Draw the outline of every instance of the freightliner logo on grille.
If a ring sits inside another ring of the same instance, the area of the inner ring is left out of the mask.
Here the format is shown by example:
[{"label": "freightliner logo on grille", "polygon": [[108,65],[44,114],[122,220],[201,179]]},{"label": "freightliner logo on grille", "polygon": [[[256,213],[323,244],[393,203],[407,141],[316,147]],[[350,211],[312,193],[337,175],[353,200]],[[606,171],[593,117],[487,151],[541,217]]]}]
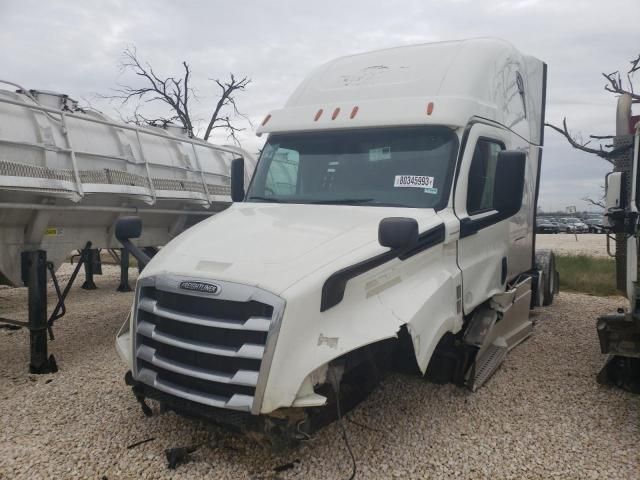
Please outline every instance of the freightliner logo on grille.
[{"label": "freightliner logo on grille", "polygon": [[221,289],[219,285],[215,284],[195,281],[183,281],[178,285],[182,289],[194,291],[216,295],[220,293]]}]

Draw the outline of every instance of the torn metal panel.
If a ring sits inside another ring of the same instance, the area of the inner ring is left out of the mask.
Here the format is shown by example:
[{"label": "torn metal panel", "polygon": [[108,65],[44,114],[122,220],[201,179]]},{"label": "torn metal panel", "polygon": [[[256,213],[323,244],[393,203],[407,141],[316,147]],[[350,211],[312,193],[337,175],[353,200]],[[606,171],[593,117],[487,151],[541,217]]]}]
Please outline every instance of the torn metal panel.
[{"label": "torn metal panel", "polygon": [[[412,338],[417,363],[421,371],[425,372],[432,354],[439,341],[446,332],[456,333],[462,327],[462,316],[457,307],[459,302],[458,295],[460,283],[460,273],[455,262],[455,250],[444,244],[433,247],[423,255],[404,261],[401,274],[399,268],[395,274],[402,278],[402,288],[389,289],[380,293],[381,302],[391,309],[399,325],[406,324]],[[417,297],[422,301],[416,302]]]}]

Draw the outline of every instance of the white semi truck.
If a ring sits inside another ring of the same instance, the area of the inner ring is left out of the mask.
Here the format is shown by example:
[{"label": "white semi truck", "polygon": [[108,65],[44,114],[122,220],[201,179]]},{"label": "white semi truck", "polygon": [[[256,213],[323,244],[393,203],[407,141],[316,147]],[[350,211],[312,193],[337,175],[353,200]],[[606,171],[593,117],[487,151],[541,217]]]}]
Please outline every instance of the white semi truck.
[{"label": "white semi truck", "polygon": [[[311,431],[352,393],[368,391],[382,369],[399,362],[438,382],[452,382],[475,390],[496,370],[509,350],[531,334],[530,308],[551,303],[558,286],[552,252],[535,251],[535,219],[543,140],[546,64],[497,39],[478,39],[400,47],[340,58],[323,65],[305,79],[282,109],[268,113],[257,132],[268,136],[249,187],[244,190],[242,159],[232,164],[232,207],[177,236],[150,261],[139,277],[132,312],[116,340],[117,350],[129,368],[126,378],[138,399],[155,398],[167,409],[237,426],[294,435]],[[118,223],[116,235],[135,251],[129,239],[139,234],[140,223],[126,218]]]}]

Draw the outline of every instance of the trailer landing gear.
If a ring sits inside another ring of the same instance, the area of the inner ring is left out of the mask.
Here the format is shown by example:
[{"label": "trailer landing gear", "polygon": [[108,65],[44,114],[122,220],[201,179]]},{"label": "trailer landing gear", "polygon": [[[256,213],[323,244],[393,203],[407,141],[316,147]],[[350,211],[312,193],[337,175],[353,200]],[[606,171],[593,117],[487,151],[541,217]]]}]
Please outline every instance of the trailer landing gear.
[{"label": "trailer landing gear", "polygon": [[[62,292],[56,277],[53,264],[47,261],[46,251],[41,250],[27,251],[21,253],[22,275],[22,281],[28,289],[28,322],[0,317],[0,325],[5,324],[15,328],[28,328],[30,333],[30,357],[29,372],[35,374],[56,373],[58,369],[54,355],[48,355],[48,338],[54,340],[52,327],[55,321],[66,314],[65,300],[82,265],[86,262],[92,243],[88,241],[80,255],[80,259]],[[58,301],[51,315],[47,317],[47,271],[49,269]]]},{"label": "trailer landing gear", "polygon": [[102,273],[100,254],[100,251],[97,249],[90,249],[84,263],[85,271],[85,280],[81,287],[82,289],[87,290],[93,290],[98,289],[94,281],[93,276],[96,274],[101,275]]},{"label": "trailer landing gear", "polygon": [[129,251],[125,248],[120,248],[120,283],[117,289],[118,292],[131,292],[132,290],[129,284],[128,270],[130,261],[129,260]]},{"label": "trailer landing gear", "polygon": [[48,355],[47,348],[47,333],[48,329],[47,308],[46,279],[47,269],[46,252],[42,250],[22,252],[22,277],[28,288],[28,326],[30,333],[30,359],[29,372],[36,374],[54,373],[58,370],[54,355]]}]

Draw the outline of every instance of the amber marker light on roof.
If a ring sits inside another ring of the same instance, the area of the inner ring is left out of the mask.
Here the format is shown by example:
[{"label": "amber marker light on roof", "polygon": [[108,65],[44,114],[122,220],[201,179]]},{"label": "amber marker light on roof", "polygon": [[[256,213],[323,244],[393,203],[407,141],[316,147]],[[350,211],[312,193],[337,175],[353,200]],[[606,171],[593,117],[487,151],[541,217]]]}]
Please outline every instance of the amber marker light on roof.
[{"label": "amber marker light on roof", "polygon": [[271,114],[268,114],[264,119],[262,123],[261,124],[263,127],[271,118]]},{"label": "amber marker light on roof", "polygon": [[321,117],[323,113],[323,109],[319,109],[315,115],[314,120],[314,121],[318,121],[320,117]]},{"label": "amber marker light on roof", "polygon": [[429,102],[427,105],[427,107],[426,111],[427,115],[431,115],[433,111],[434,107],[434,103],[433,102]]},{"label": "amber marker light on roof", "polygon": [[356,115],[358,112],[359,108],[358,106],[354,106],[352,110],[350,115],[350,119],[353,119]]},{"label": "amber marker light on roof", "polygon": [[334,111],[332,115],[332,120],[335,120],[340,112],[340,108],[338,106]]}]

